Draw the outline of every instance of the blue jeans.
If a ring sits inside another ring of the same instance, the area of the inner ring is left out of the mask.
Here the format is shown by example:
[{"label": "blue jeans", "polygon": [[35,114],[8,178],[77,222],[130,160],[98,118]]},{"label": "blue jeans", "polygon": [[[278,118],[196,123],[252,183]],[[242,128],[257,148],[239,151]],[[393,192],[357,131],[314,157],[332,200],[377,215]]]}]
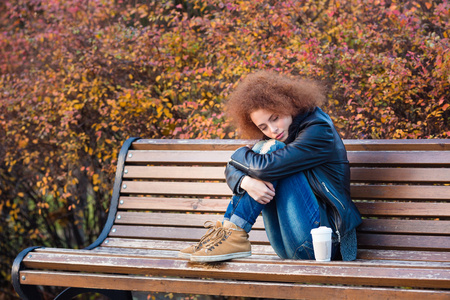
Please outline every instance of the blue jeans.
[{"label": "blue jeans", "polygon": [[[279,257],[286,259],[315,259],[314,255],[312,242],[312,238],[310,233],[311,229],[319,227],[320,221],[320,215],[317,200],[303,172],[291,176],[271,183],[275,186],[276,195],[272,201],[266,205],[261,204],[257,202],[246,193],[242,195],[233,195],[223,219],[229,220],[246,231],[250,231],[258,216],[262,212],[266,233],[273,248]],[[281,142],[270,140],[271,146],[268,152],[262,151],[266,154],[286,146]],[[258,153],[262,150],[267,150],[264,144],[269,142],[264,141],[255,145],[252,150]]]}]

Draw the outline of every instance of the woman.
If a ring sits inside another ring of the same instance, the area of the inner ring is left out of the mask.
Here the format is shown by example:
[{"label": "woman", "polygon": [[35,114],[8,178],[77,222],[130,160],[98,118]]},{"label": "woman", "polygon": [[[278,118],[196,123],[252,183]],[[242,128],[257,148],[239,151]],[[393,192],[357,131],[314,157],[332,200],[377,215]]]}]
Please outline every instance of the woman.
[{"label": "woman", "polygon": [[209,230],[198,243],[180,251],[180,256],[199,262],[221,261],[251,255],[251,246],[248,240],[248,234],[258,216],[262,212],[267,235],[271,244],[278,256],[288,259],[315,259],[312,244],[311,229],[321,226],[331,227],[333,231],[332,259],[356,260],[356,236],[355,229],[361,222],[361,217],[350,197],[350,171],[345,148],[329,116],[318,107],[325,102],[324,90],[316,83],[309,80],[285,77],[273,72],[260,71],[246,77],[230,96],[227,105],[227,110],[244,137],[263,139],[251,149],[244,147],[237,149],[230,159],[225,172],[227,182],[234,194],[225,214],[223,222],[210,223],[206,226]]}]

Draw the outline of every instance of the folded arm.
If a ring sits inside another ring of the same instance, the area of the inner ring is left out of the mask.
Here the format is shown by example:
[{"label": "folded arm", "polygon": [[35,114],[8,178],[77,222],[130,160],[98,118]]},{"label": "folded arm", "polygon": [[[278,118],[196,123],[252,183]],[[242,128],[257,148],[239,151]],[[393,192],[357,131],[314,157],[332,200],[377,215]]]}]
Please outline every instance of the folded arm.
[{"label": "folded arm", "polygon": [[315,120],[302,129],[294,141],[283,148],[275,151],[269,154],[257,154],[247,147],[243,147],[236,150],[229,161],[229,165],[240,171],[240,175],[245,175],[265,181],[272,181],[284,178],[294,174],[314,167],[320,165],[329,161],[331,152],[334,148],[334,136],[332,128],[330,124],[323,120]]}]

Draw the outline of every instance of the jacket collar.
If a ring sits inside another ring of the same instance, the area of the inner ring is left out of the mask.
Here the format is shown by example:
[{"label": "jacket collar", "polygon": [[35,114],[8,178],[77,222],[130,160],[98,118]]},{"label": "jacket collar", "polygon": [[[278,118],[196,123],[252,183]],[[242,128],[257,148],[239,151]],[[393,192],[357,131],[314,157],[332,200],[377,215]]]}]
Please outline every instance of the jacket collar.
[{"label": "jacket collar", "polygon": [[288,131],[288,137],[284,143],[288,144],[294,141],[297,136],[299,127],[303,121],[317,109],[318,108],[315,108],[311,110],[304,113],[301,113],[294,117],[292,123],[289,128]]}]

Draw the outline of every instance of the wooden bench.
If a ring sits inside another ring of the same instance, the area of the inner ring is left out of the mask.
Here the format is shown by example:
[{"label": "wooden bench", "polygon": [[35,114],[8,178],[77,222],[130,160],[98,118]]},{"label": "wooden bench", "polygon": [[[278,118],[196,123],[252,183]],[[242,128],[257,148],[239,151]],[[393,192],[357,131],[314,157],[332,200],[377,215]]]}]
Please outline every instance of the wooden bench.
[{"label": "wooden bench", "polygon": [[450,140],[345,140],[352,169],[352,196],[365,219],[358,230],[358,260],[350,262],[335,261],[329,262],[282,260],[277,257],[269,244],[260,217],[250,233],[253,255],[248,258],[212,264],[196,264],[177,257],[177,251],[198,240],[206,231],[203,225],[205,221],[221,219],[231,195],[224,178],[224,166],[235,149],[253,142],[242,140],[166,140],[128,139],[121,148],[108,220],[98,240],[84,250],[45,248],[28,248],[21,252],[15,260],[12,273],[15,289],[23,299],[38,299],[36,285],[72,287],[61,294],[57,299],[68,299],[79,292],[99,290],[118,299],[131,299],[131,291],[144,291],[290,299],[336,299],[343,298],[358,299],[377,298],[414,299],[418,297],[429,299],[450,299]]}]

